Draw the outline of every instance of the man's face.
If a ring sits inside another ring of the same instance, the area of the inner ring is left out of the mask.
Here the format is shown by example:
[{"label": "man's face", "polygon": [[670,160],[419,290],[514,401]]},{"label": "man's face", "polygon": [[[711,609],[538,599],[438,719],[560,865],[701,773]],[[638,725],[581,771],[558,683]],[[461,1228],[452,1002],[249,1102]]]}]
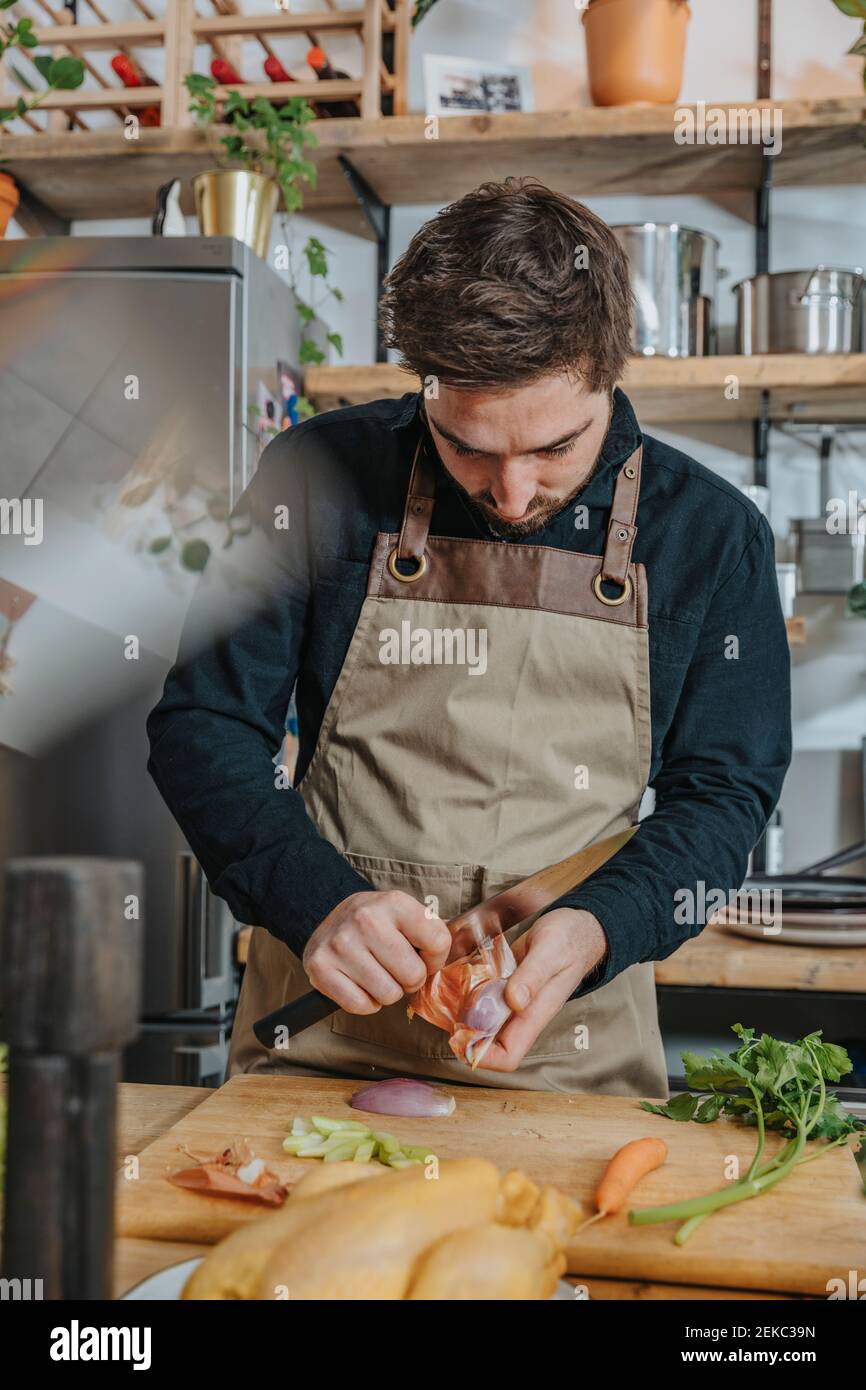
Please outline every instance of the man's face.
[{"label": "man's face", "polygon": [[425,402],[425,412],[439,455],[447,471],[483,514],[494,531],[504,535],[534,534],[580,490],[593,470],[610,421],[611,401],[607,393],[592,393],[580,382],[559,374],[542,377],[529,385],[501,390],[466,390],[440,385],[438,399]]}]

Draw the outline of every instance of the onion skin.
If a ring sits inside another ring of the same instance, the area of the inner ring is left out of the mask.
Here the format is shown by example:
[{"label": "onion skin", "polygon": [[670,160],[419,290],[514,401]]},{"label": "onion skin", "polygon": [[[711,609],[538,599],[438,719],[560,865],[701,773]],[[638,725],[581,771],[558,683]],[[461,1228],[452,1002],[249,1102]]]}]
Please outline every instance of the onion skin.
[{"label": "onion skin", "polygon": [[[408,1016],[417,1014],[430,1024],[447,1032],[451,1052],[474,1069],[509,1016],[509,1012],[504,1006],[504,982],[518,968],[505,934],[499,934],[488,939],[469,956],[452,962],[428,977],[421,989],[412,996]],[[467,1020],[481,1017],[485,1028],[473,1026]],[[477,1016],[474,1010],[476,1006],[482,1011]]]},{"label": "onion skin", "polygon": [[363,1088],[351,1097],[350,1104],[353,1108],[371,1113],[410,1117],[439,1117],[449,1115],[454,1111],[456,1104],[453,1097],[440,1088],[409,1078],[392,1078]]}]

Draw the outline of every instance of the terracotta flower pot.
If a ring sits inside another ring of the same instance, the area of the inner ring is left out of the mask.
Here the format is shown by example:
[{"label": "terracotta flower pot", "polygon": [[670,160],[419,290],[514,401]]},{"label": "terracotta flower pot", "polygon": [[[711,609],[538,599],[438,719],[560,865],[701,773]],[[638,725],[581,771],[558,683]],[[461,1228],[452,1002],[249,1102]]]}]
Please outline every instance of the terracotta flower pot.
[{"label": "terracotta flower pot", "polygon": [[586,39],[590,92],[594,105],[605,106],[636,104],[670,104],[677,100],[681,88],[687,25],[691,12],[685,0],[591,0],[582,18]]},{"label": "terracotta flower pot", "polygon": [[19,204],[20,198],[19,190],[10,175],[0,172],[0,239],[4,236],[9,223]]}]

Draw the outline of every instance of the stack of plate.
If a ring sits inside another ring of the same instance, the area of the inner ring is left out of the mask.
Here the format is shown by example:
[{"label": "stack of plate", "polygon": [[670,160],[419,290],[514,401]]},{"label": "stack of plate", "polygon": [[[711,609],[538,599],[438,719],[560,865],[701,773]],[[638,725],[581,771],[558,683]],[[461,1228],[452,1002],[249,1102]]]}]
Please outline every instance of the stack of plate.
[{"label": "stack of plate", "polygon": [[715,920],[736,934],[770,942],[847,947],[866,946],[866,879],[780,876],[756,876],[745,881],[737,904],[716,916]]}]

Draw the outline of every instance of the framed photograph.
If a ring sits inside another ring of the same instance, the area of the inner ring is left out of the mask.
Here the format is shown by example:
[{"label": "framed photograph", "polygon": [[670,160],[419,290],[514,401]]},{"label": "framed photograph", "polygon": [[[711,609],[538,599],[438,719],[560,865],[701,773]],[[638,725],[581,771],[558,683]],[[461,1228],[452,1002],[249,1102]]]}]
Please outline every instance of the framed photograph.
[{"label": "framed photograph", "polygon": [[279,430],[290,428],[298,423],[298,399],[302,392],[302,374],[300,369],[282,360],[277,360],[278,409],[277,426]]},{"label": "framed photograph", "polygon": [[457,115],[484,112],[529,111],[534,109],[530,71],[527,67],[510,65],[494,59],[488,60],[425,54],[423,59],[426,114],[431,115]]},{"label": "framed photograph", "polygon": [[259,458],[264,448],[282,427],[280,423],[283,412],[283,404],[268,388],[262,381],[258,381],[256,387],[255,428],[258,441],[258,454]]}]

